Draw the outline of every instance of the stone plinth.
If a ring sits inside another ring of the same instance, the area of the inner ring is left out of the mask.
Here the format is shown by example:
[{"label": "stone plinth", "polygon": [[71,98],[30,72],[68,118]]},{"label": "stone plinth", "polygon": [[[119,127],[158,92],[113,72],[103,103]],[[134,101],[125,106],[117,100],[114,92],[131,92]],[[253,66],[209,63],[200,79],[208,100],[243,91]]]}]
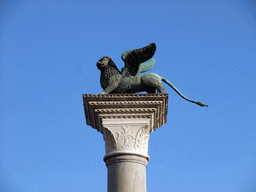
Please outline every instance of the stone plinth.
[{"label": "stone plinth", "polygon": [[108,192],[146,192],[146,167],[149,161],[148,150],[148,142],[150,133],[166,123],[168,94],[119,94],[97,95],[84,94],[83,97],[87,124],[101,132],[105,141],[106,155],[104,156],[104,160],[108,168]]}]

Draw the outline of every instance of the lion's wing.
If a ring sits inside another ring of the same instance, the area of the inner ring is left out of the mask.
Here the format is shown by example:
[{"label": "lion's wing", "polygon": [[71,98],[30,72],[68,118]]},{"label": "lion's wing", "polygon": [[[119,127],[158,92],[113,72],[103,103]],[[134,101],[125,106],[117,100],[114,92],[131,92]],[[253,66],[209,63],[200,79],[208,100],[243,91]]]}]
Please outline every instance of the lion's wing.
[{"label": "lion's wing", "polygon": [[[146,70],[140,70],[140,64],[152,58],[156,50],[156,46],[155,43],[151,43],[151,44],[145,47],[139,49],[135,49],[124,52],[121,57],[125,64],[125,69],[128,69],[130,75],[136,75],[138,71],[143,72]],[[149,66],[150,70],[152,67],[150,68]]]},{"label": "lion's wing", "polygon": [[154,66],[155,65],[155,61],[156,60],[152,59],[148,61],[140,64],[139,71],[141,73],[151,70]]},{"label": "lion's wing", "polygon": [[[142,73],[150,70],[154,67],[155,63],[155,61],[156,60],[152,59],[148,61],[140,64],[139,71],[139,73]],[[121,70],[121,73],[124,73],[122,72],[126,69],[125,68],[124,66]]]}]

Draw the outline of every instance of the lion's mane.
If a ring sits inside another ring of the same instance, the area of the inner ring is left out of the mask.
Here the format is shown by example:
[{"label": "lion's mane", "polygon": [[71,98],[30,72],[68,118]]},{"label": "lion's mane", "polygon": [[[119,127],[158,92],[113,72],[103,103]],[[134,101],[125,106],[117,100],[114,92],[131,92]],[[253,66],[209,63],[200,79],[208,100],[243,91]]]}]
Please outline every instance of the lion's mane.
[{"label": "lion's mane", "polygon": [[109,56],[103,56],[105,57],[109,60],[108,64],[109,66],[114,68],[115,69],[120,72],[116,65],[113,61]]}]

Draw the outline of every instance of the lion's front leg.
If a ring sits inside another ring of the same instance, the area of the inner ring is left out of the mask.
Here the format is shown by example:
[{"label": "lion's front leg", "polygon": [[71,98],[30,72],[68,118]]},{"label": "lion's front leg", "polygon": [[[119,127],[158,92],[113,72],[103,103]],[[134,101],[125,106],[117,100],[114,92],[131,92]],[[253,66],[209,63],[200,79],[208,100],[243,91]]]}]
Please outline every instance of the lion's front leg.
[{"label": "lion's front leg", "polygon": [[114,83],[114,84],[109,85],[105,90],[100,93],[101,94],[108,94],[115,90],[118,86],[118,83]]},{"label": "lion's front leg", "polygon": [[112,92],[116,89],[117,89],[122,79],[120,76],[113,76],[109,79],[109,83],[107,84],[109,84],[105,90],[100,93],[101,94],[108,94]]}]

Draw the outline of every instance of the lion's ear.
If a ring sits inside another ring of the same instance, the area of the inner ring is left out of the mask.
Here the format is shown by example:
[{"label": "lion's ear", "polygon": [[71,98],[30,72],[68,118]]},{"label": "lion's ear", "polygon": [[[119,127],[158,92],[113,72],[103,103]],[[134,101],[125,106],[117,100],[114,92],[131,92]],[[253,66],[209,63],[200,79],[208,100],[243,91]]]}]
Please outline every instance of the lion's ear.
[{"label": "lion's ear", "polygon": [[106,57],[109,61],[112,60],[109,56],[104,56],[105,59]]}]

